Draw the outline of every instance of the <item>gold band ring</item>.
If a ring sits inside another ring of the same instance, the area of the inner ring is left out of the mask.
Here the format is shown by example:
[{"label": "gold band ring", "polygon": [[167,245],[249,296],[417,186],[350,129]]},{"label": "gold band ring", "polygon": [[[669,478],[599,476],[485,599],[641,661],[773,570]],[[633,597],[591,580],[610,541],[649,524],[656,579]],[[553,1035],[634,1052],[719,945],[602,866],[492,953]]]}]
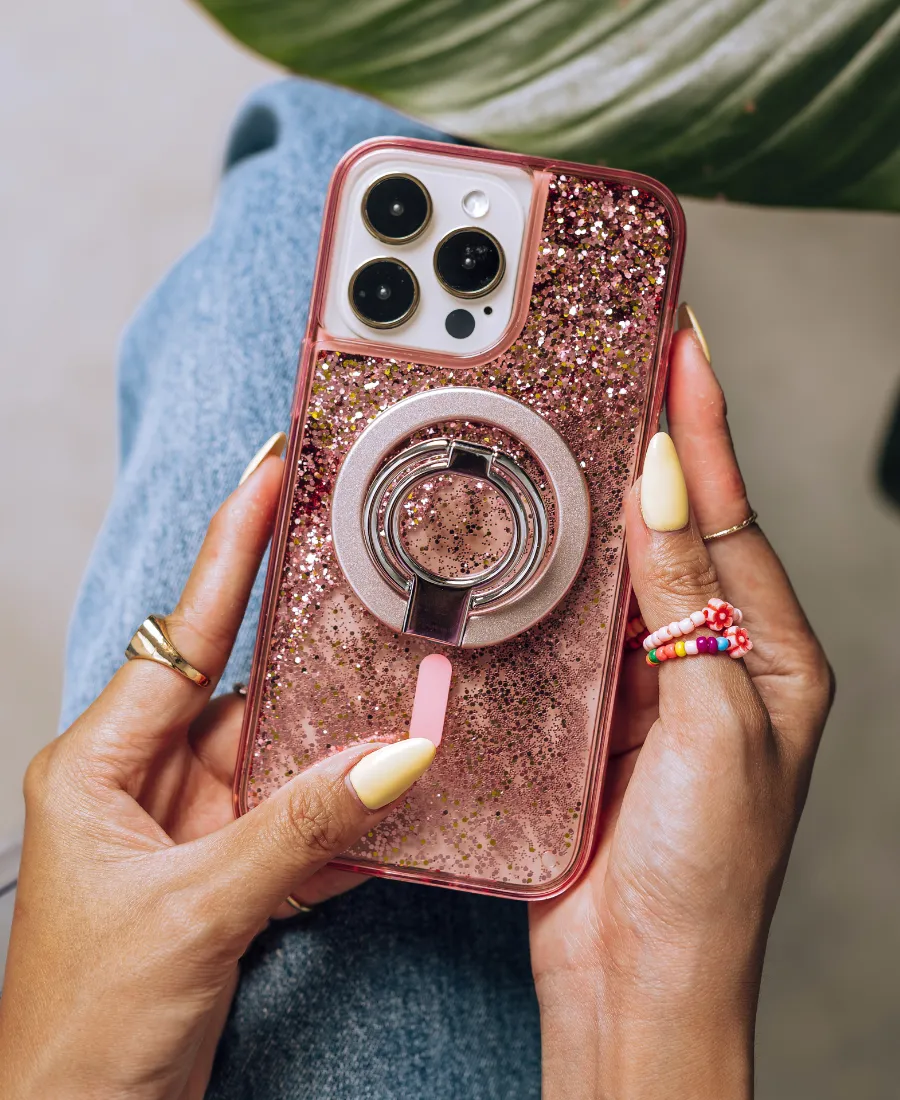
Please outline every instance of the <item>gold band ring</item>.
[{"label": "gold band ring", "polygon": [[294,897],[289,895],[286,900],[288,905],[298,914],[307,915],[313,913],[314,907],[301,904]]},{"label": "gold band ring", "polygon": [[707,542],[726,537],[739,532],[757,523],[758,515],[755,510],[751,510],[750,515],[742,522],[729,528],[701,536],[703,541]]},{"label": "gold band ring", "polygon": [[128,660],[141,659],[150,660],[171,668],[200,687],[206,687],[210,682],[210,678],[192,666],[180,653],[171,640],[164,617],[151,615],[139,627],[126,648],[125,655]]}]

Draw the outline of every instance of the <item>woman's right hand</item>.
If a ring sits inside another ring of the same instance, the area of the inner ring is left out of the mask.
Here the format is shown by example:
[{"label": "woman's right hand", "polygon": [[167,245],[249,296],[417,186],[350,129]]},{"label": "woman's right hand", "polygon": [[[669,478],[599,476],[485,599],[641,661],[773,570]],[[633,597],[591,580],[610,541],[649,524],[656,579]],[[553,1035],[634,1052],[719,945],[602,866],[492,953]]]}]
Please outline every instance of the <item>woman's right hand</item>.
[{"label": "woman's right hand", "polygon": [[0,1094],[7,1100],[44,1100],[48,1097],[145,1100],[202,1097],[236,982],[238,960],[284,899],[389,814],[396,800],[431,764],[435,747],[423,739],[361,744],[317,763],[245,816],[205,835],[184,839],[183,804],[194,804],[191,832],[202,832],[202,803],[186,790],[196,779],[186,745],[211,712],[209,697],[225,666],[261,556],[270,535],[282,464],[270,457],[231,496],[215,516],[178,608],[168,619],[172,640],[187,660],[210,676],[211,686],[202,689],[171,670],[144,659],[126,663],[86,713],[35,758],[27,774],[25,839],[0,1015]]}]

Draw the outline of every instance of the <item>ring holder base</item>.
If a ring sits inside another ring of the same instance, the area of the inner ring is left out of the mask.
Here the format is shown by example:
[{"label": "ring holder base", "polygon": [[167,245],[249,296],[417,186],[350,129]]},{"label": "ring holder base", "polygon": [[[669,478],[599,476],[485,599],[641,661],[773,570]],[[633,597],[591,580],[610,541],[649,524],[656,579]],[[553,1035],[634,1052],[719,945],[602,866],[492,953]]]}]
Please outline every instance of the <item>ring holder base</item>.
[{"label": "ring holder base", "polygon": [[[366,608],[397,631],[464,648],[501,643],[535,624],[559,602],[576,577],[587,548],[590,522],[589,495],[582,472],[562,438],[536,413],[507,396],[475,388],[449,387],[413,395],[388,408],[365,430],[347,454],[336,481],[332,507],[332,532],[336,555],[347,580]],[[426,566],[406,549],[402,535],[404,503],[415,489],[442,473],[472,479],[480,492],[494,490],[510,514],[512,535],[509,546],[486,568],[474,574],[446,576]],[[501,450],[449,435],[402,446],[421,429],[458,425],[461,421],[495,426],[522,445],[543,472],[543,493],[519,462]],[[556,523],[552,539],[544,493],[552,494]]]}]

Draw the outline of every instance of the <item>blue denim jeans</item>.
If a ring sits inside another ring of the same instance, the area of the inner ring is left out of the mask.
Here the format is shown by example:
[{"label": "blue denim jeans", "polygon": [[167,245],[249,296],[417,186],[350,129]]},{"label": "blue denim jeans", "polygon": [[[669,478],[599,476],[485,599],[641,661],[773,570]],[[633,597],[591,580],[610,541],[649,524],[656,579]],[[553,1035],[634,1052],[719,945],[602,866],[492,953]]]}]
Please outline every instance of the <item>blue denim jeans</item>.
[{"label": "blue denim jeans", "polygon": [[[118,377],[121,459],[115,490],[77,601],[67,661],[62,724],[67,725],[92,701],[121,661],[124,647],[135,627],[149,612],[167,612],[176,602],[214,509],[236,484],[243,467],[264,439],[287,426],[300,341],[304,330],[325,190],[336,161],[354,143],[382,133],[441,138],[427,128],[364,98],[296,79],[260,90],[241,111],[230,140],[218,201],[209,234],[179,262],[142,307],[123,339]],[[209,1096],[220,1100],[405,1100],[539,1097],[540,1066],[538,1015],[529,964],[526,911],[523,904],[375,880],[322,906],[308,922],[278,924],[260,937],[243,962],[241,983],[218,1053]],[[261,595],[260,576],[222,685],[248,678]]]}]

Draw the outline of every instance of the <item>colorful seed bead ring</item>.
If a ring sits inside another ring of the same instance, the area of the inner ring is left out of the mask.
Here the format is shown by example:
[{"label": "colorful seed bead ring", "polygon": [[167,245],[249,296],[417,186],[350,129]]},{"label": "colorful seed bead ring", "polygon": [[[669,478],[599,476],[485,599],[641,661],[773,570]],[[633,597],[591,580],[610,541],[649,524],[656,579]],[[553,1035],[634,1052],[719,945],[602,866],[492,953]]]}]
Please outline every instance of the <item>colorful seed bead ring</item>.
[{"label": "colorful seed bead ring", "polygon": [[[647,653],[647,664],[657,665],[668,659],[703,654],[726,653],[734,659],[741,658],[752,649],[752,643],[746,630],[742,625],[743,617],[741,611],[721,599],[712,598],[705,608],[680,621],[671,623],[649,634],[643,641],[643,646]],[[684,640],[684,636],[702,627],[721,633],[721,637],[701,636],[695,639]]]}]

